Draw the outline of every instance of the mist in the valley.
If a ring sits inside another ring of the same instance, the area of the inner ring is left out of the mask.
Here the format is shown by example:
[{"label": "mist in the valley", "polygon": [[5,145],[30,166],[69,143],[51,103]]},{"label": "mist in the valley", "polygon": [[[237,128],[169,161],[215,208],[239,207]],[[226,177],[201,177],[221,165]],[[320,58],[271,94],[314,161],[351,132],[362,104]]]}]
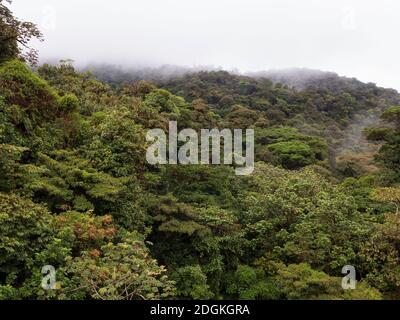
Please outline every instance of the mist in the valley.
[{"label": "mist in the valley", "polygon": [[347,127],[343,132],[343,139],[341,144],[337,147],[338,154],[342,154],[350,151],[356,153],[369,152],[377,150],[377,144],[373,144],[369,141],[367,141],[364,131],[366,128],[376,126],[381,122],[379,115],[379,113],[359,113],[354,116],[351,123]]},{"label": "mist in the valley", "polygon": [[[393,0],[330,0],[326,1],[312,0],[299,1],[295,0],[161,0],[138,1],[72,0],[67,1],[51,0],[13,0],[12,9],[18,17],[37,23],[44,34],[45,42],[33,44],[39,49],[41,62],[72,58],[79,67],[97,64],[117,65],[123,68],[152,69],[164,66],[180,66],[175,70],[182,74],[183,69],[196,70],[203,68],[233,70],[244,73],[275,69],[302,68],[331,71],[344,76],[355,77],[364,82],[373,82],[385,87],[400,88],[400,65],[398,61],[400,46],[397,36],[400,25],[398,17],[400,2]],[[172,72],[172,67],[163,67],[164,77]]]}]

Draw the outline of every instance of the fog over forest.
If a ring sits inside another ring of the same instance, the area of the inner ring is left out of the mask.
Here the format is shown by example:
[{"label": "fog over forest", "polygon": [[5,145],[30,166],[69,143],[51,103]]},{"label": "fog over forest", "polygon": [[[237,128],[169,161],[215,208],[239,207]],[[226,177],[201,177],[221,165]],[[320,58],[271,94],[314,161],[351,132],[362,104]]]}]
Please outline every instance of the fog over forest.
[{"label": "fog over forest", "polygon": [[[201,307],[202,315],[235,314],[225,309],[250,305],[252,319],[258,313],[250,300],[400,300],[400,110],[399,19],[400,4],[393,0],[301,0],[184,0],[112,1],[0,0],[0,300],[35,300],[130,300],[129,308],[141,319],[153,315],[189,316]],[[278,302],[279,312],[299,309],[298,303],[291,309]],[[203,311],[210,305],[218,311]],[[264,315],[273,304],[259,312]]]},{"label": "fog over forest", "polygon": [[294,0],[262,0],[181,1],[177,0],[125,1],[119,0],[111,2],[103,0],[93,1],[17,0],[13,5],[16,16],[37,23],[44,34],[46,42],[37,44],[42,61],[62,59],[73,59],[80,66],[96,63],[116,64],[125,67],[159,67],[165,65],[173,65],[198,69],[208,65],[216,69],[235,70],[245,73],[273,69],[308,68],[335,72],[342,76],[355,77],[364,82],[373,82],[385,87],[400,89],[400,66],[397,62],[400,46],[396,39],[400,24],[398,17],[400,3],[394,0],[372,1],[353,0],[326,1],[308,0],[299,2]]}]

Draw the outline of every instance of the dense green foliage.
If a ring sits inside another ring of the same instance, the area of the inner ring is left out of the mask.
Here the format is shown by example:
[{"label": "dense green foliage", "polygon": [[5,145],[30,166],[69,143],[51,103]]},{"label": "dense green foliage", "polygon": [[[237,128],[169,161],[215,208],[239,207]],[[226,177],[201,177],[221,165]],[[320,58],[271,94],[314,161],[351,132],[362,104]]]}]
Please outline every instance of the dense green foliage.
[{"label": "dense green foliage", "polygon": [[[400,203],[400,106],[400,97],[397,92],[332,75],[309,84],[301,91],[263,78],[252,78],[221,72],[200,72],[153,83],[144,80],[126,84],[115,82],[111,85],[97,80],[90,72],[78,73],[67,60],[56,66],[44,65],[33,71],[19,59],[20,52],[14,39],[0,45],[0,299],[367,299],[400,298],[400,221],[398,215]],[[179,128],[208,128],[255,129],[255,172],[248,176],[236,176],[232,165],[150,165],[145,161],[147,129],[160,128],[167,130],[170,120],[177,121]],[[357,270],[357,286],[354,291],[341,288],[342,268],[352,264]],[[48,291],[42,288],[42,266],[51,265],[56,269],[56,287]],[[0,2],[1,33],[20,32],[22,26],[3,19],[1,15],[9,13]],[[361,132],[369,123],[377,126],[366,130],[367,141]],[[381,114],[382,122],[373,121]]]},{"label": "dense green foliage", "polygon": [[[89,74],[77,73],[66,61],[57,66],[44,65],[35,73],[18,60],[9,60],[0,66],[1,172],[0,181],[1,231],[0,264],[0,298],[95,299],[142,299],[165,298],[196,299],[220,298],[249,299],[374,299],[396,296],[400,283],[397,274],[399,263],[396,209],[400,202],[396,185],[398,173],[397,151],[398,107],[388,108],[381,117],[394,123],[390,129],[369,129],[369,137],[385,141],[376,157],[386,166],[379,169],[387,175],[368,172],[369,176],[347,178],[335,168],[335,139],[326,139],[323,133],[329,126],[346,127],[343,123],[351,121],[350,113],[340,120],[314,108],[314,116],[297,125],[308,104],[300,99],[316,99],[313,91],[299,92],[261,80],[244,80],[225,73],[199,74],[206,88],[199,93],[194,89],[176,87],[173,91],[184,96],[187,100],[144,81],[115,89],[97,81]],[[167,128],[168,120],[177,120],[180,127],[191,126],[195,128],[252,127],[256,128],[256,170],[251,176],[238,177],[230,166],[150,166],[145,162],[146,128]],[[356,290],[346,291],[340,285],[342,266],[355,265],[359,282]],[[57,290],[41,289],[41,267],[52,264],[57,270]],[[224,90],[226,83],[231,85],[231,101],[222,103],[206,95],[214,89]],[[367,104],[378,111],[382,106],[374,106],[374,99],[382,99],[390,105],[393,94],[378,90]],[[264,106],[253,104],[265,98]],[[268,92],[263,96],[258,85]]]}]

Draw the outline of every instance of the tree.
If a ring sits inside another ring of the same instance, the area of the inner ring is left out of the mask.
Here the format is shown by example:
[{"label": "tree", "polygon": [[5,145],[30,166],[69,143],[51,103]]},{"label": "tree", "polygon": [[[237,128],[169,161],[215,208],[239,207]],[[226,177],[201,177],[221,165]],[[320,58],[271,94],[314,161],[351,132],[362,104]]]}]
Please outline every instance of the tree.
[{"label": "tree", "polygon": [[202,299],[209,299],[212,295],[207,284],[207,277],[202,271],[200,265],[194,266],[187,266],[177,269],[171,276],[172,279],[175,280],[177,289],[177,297],[181,298]]},{"label": "tree", "polygon": [[381,294],[375,289],[362,282],[363,283],[358,283],[356,289],[352,290],[343,290],[341,286],[341,278],[333,277],[321,271],[313,270],[307,263],[303,263],[299,264],[291,264],[287,266],[280,266],[276,278],[277,283],[285,297],[290,300],[295,299],[334,299],[332,300],[342,299],[378,300],[382,298]]},{"label": "tree", "polygon": [[391,125],[389,127],[373,128],[366,129],[366,134],[368,139],[381,142],[383,144],[379,150],[378,154],[376,155],[376,159],[392,172],[388,177],[395,182],[400,181],[400,106],[393,106],[384,111],[381,116],[381,119]]},{"label": "tree", "polygon": [[18,57],[32,64],[36,64],[38,59],[38,55],[37,51],[29,46],[30,39],[36,38],[40,40],[43,40],[42,34],[36,26],[36,25],[30,22],[21,21],[14,16],[12,12],[5,3],[11,4],[11,0],[0,0],[0,62]]},{"label": "tree", "polygon": [[37,75],[25,64],[18,60],[14,59],[0,65],[0,96],[4,97],[5,102],[8,107],[0,111],[6,113],[12,113],[15,115],[10,119],[14,120],[14,124],[24,133],[28,132],[31,134],[37,125],[43,125],[47,121],[54,120],[60,112],[60,97],[55,89],[44,80]]},{"label": "tree", "polygon": [[400,188],[390,187],[387,187],[383,188],[378,188],[374,190],[371,194],[371,199],[380,202],[393,204],[396,208],[396,214],[400,213],[399,212],[400,204]]},{"label": "tree", "polygon": [[398,300],[400,289],[400,254],[399,250],[400,246],[400,220],[398,214],[389,213],[384,215],[384,221],[381,225],[377,223],[372,231],[368,240],[363,246],[360,256],[363,262],[363,272],[366,273],[366,278],[372,285],[380,290],[386,295],[392,296]]},{"label": "tree", "polygon": [[279,299],[281,294],[279,290],[277,285],[272,281],[266,277],[264,270],[260,268],[255,268],[245,265],[239,265],[234,273],[228,276],[227,283],[227,293],[232,296],[236,299],[245,299],[250,300],[261,299],[265,300],[272,299]]},{"label": "tree", "polygon": [[[45,248],[46,243],[51,239],[51,230],[50,226],[52,217],[46,208],[31,201],[16,195],[0,193],[0,279],[6,279],[7,283],[16,286],[20,285],[23,279],[29,275],[35,255]],[[4,283],[0,282],[0,285]]]},{"label": "tree", "polygon": [[297,129],[289,127],[274,127],[272,128],[256,130],[256,158],[265,162],[270,162],[276,165],[281,165],[285,168],[290,169],[298,169],[305,166],[316,163],[319,161],[326,159],[328,152],[328,147],[326,142],[321,138],[305,135],[297,131]]},{"label": "tree", "polygon": [[252,177],[248,178],[251,185],[243,196],[243,210],[241,222],[245,225],[246,237],[251,243],[253,258],[265,254],[272,259],[293,263],[307,263],[330,274],[339,272],[345,264],[357,264],[357,255],[363,243],[368,237],[371,226],[358,211],[354,198],[347,195],[309,168],[296,172],[278,169],[268,165],[259,165]]},{"label": "tree", "polygon": [[98,250],[96,249],[83,252],[82,256],[68,261],[66,266],[62,272],[72,275],[72,281],[67,282],[67,286],[63,288],[61,297],[68,297],[68,292],[80,291],[89,297],[102,300],[145,300],[167,298],[174,295],[174,282],[168,279],[165,274],[166,270],[163,266],[159,266],[156,260],[150,257],[148,248],[145,245],[141,236],[136,233],[126,233],[123,237],[122,241],[116,244],[110,243],[104,245]]}]

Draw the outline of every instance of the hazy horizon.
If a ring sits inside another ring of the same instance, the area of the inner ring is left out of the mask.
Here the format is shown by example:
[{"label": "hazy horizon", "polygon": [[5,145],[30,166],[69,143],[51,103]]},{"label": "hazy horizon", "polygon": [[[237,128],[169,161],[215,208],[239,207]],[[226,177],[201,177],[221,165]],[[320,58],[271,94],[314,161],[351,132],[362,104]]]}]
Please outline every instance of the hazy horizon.
[{"label": "hazy horizon", "polygon": [[353,0],[325,1],[310,0],[301,2],[293,0],[247,0],[196,1],[192,0],[151,0],[146,2],[117,0],[111,3],[101,0],[95,2],[73,0],[66,2],[51,0],[14,0],[11,8],[18,17],[37,23],[44,34],[45,42],[32,44],[39,50],[41,61],[52,59],[72,59],[80,65],[91,63],[104,63],[131,66],[155,67],[166,65],[189,67],[208,66],[226,70],[236,70],[242,73],[293,68],[305,68],[334,72],[342,76],[354,77],[364,82],[373,82],[380,86],[400,89],[400,66],[397,62],[400,50],[400,45],[395,39],[400,26],[397,14],[400,4],[394,0],[372,1]]}]

